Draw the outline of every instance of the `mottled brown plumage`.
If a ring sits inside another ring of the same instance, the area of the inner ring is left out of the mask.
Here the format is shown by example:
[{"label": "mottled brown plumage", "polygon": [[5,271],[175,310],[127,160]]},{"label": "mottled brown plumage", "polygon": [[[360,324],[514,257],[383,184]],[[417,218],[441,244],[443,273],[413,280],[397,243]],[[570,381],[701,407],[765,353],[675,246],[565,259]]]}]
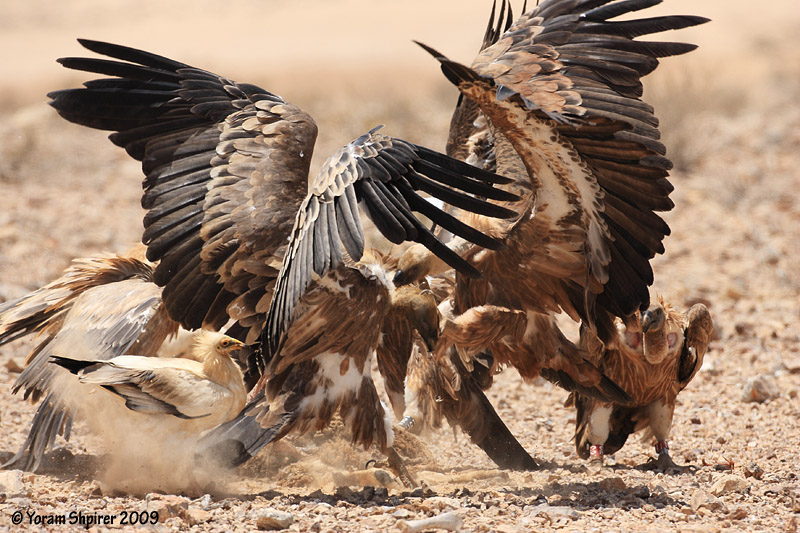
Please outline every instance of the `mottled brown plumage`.
[{"label": "mottled brown plumage", "polygon": [[[701,17],[671,16],[621,22],[608,19],[648,7],[653,2],[608,0],[600,2],[570,2],[546,1],[520,17],[495,43],[485,47],[469,67],[463,66],[426,47],[442,64],[442,69],[466,98],[479,106],[495,137],[497,170],[525,183],[517,189],[530,191],[516,207],[521,217],[508,222],[487,221],[485,226],[468,214],[463,219],[504,241],[506,247],[493,252],[471,251],[464,255],[485,277],[473,285],[470,291],[459,287],[456,312],[487,303],[548,314],[559,309],[600,329],[601,338],[613,336],[609,314],[624,317],[647,306],[652,275],[649,259],[663,251],[662,239],[670,229],[654,212],[672,209],[668,176],[669,160],[665,158],[652,108],[641,101],[641,78],[656,68],[659,58],[691,51],[693,44],[635,41],[636,36],[705,23]],[[470,136],[462,130],[451,132],[452,153],[458,153]],[[480,283],[490,284],[493,299],[487,302],[479,295],[488,291]],[[515,150],[513,155],[505,148],[508,143]],[[522,163],[526,172],[514,171]],[[456,122],[463,129],[464,119]]]},{"label": "mottled brown plumage", "polygon": [[[392,443],[367,365],[378,342],[391,286],[369,260],[360,262],[366,244],[358,207],[362,207],[379,231],[392,243],[416,241],[467,277],[479,275],[475,269],[435,237],[414,213],[419,213],[455,235],[493,250],[499,243],[434,206],[420,191],[459,209],[489,217],[515,217],[516,213],[486,200],[515,201],[517,197],[494,186],[510,180],[411,143],[384,135],[375,128],[334,152],[311,181],[307,172],[318,129],[310,116],[273,93],[143,51],[107,43],[80,40],[85,47],[112,59],[68,58],[59,61],[66,67],[116,77],[87,82],[84,88],[51,93],[52,104],[64,118],[84,125],[114,131],[110,139],[141,161],[145,175],[143,205],[146,209],[144,240],[149,258],[159,261],[154,276],[171,317],[187,328],[219,328],[231,318],[237,323],[232,327],[256,347],[248,366],[250,383],[259,377],[251,409],[222,432],[230,438],[231,428],[246,427],[239,443],[251,451],[288,432],[325,426],[337,408],[351,420],[354,441],[366,445],[375,439],[383,450]],[[431,337],[422,322],[417,329]],[[256,420],[259,430],[243,419]]]},{"label": "mottled brown plumage", "polygon": [[[291,231],[298,216],[309,220],[298,229],[315,228],[314,272],[339,263],[339,239],[354,261],[360,257],[364,242],[356,205],[360,203],[381,232],[392,242],[420,241],[453,266],[469,275],[477,275],[467,263],[440,243],[412,213],[418,211],[445,228],[492,249],[498,244],[445,214],[416,193],[419,189],[456,206],[491,216],[514,216],[509,212],[475,197],[509,200],[509,195],[491,185],[508,181],[419,146],[371,131],[346,145],[330,157],[309,185],[308,171],[318,129],[311,116],[276,95],[251,84],[239,83],[170,59],[128,47],[80,39],[81,45],[111,59],[67,58],[58,61],[66,67],[114,77],[86,82],[84,88],[52,92],[50,104],[67,120],[95,128],[116,131],[109,138],[141,162],[145,177],[142,204],[146,209],[144,238],[149,259],[159,262],[154,275],[171,317],[187,328],[219,328],[233,318],[250,344],[259,341]],[[295,302],[308,280],[308,268],[294,271],[285,294]],[[290,250],[290,255],[301,253],[310,258],[308,250]]]},{"label": "mottled brown plumage", "polygon": [[601,459],[603,454],[612,454],[621,449],[629,434],[646,429],[655,437],[660,467],[674,466],[670,459],[666,445],[678,394],[684,389],[700,368],[711,338],[713,326],[710,314],[704,304],[695,304],[685,315],[661,300],[640,315],[640,326],[625,326],[621,321],[617,321],[618,335],[603,348],[587,330],[582,331],[583,346],[596,348],[595,360],[604,373],[628,391],[633,401],[624,405],[605,403],[578,393],[573,395],[567,403],[576,405],[577,413],[575,444],[580,457],[586,458],[592,455]]},{"label": "mottled brown plumage", "polygon": [[[639,36],[701,24],[707,19],[688,16],[670,16],[621,21],[613,19],[654,5],[650,0],[543,1],[509,26],[500,18],[494,31],[488,31],[481,51],[470,67],[456,63],[429,47],[421,45],[438,59],[446,76],[461,92],[448,137],[448,153],[515,179],[507,188],[522,198],[504,205],[521,213],[516,220],[490,221],[471,214],[456,213],[461,219],[502,241],[506,246],[491,252],[455,239],[448,243],[484,276],[479,279],[457,278],[453,309],[468,322],[481,317],[465,315],[472,309],[490,305],[508,310],[508,334],[499,342],[483,337],[497,364],[514,365],[528,378],[540,374],[569,388],[577,386],[609,400],[608,392],[596,387],[600,374],[585,360],[589,353],[567,341],[557,327],[552,316],[562,310],[606,341],[614,337],[613,316],[629,320],[633,312],[647,307],[653,275],[649,260],[663,249],[662,241],[670,228],[656,213],[671,209],[670,161],[665,157],[652,107],[642,101],[641,78],[656,68],[659,58],[684,53],[696,48],[689,44],[634,40]],[[398,263],[397,283],[410,282],[447,268],[419,247],[411,247]],[[519,312],[525,312],[527,328],[515,327]],[[472,352],[481,353],[480,344],[474,337]]]},{"label": "mottled brown plumage", "polygon": [[130,353],[154,357],[166,339],[178,331],[178,324],[169,318],[161,297],[161,290],[153,281],[154,265],[143,257],[143,247],[138,247],[127,255],[108,254],[74,260],[61,277],[33,292],[0,307],[0,345],[35,332],[43,338],[28,356],[24,369],[13,387],[13,392],[24,391],[24,398],[36,402],[42,399],[25,442],[18,453],[4,465],[33,471],[38,467],[44,454],[60,434],[68,441],[75,411],[80,405],[79,396],[73,394],[74,379],[65,371],[47,363],[52,355],[103,360]]}]

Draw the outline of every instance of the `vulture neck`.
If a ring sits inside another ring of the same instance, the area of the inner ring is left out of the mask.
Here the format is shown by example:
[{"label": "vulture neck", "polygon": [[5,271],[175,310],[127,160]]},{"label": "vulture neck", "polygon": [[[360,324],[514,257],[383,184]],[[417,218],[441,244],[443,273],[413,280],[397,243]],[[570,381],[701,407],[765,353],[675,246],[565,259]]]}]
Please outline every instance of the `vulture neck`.
[{"label": "vulture neck", "polygon": [[242,380],[242,375],[239,369],[227,355],[222,355],[215,352],[204,360],[202,368],[205,375],[209,380],[222,385],[229,385],[237,380]]}]

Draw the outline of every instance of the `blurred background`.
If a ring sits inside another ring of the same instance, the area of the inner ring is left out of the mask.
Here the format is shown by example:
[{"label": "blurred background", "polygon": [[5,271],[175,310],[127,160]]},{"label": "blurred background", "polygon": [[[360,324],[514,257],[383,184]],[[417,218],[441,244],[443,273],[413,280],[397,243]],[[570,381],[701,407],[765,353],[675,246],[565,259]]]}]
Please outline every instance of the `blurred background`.
[{"label": "blurred background", "polygon": [[[149,0],[71,0],[60,2],[30,0],[5,4],[0,28],[0,186],[5,193],[0,202],[0,300],[48,281],[73,257],[102,250],[122,250],[139,238],[141,229],[139,165],[105,140],[106,134],[65,123],[46,104],[48,91],[80,85],[89,76],[62,68],[54,59],[84,53],[75,38],[101,39],[145,49],[239,80],[258,84],[301,106],[313,116],[321,127],[312,172],[336,148],[378,124],[386,124],[386,133],[443,150],[456,91],[442,76],[435,61],[412,42],[412,38],[427,43],[455,59],[469,64],[479,46],[491,7],[490,0],[410,0],[403,2],[348,0],[175,0],[168,2]],[[713,198],[725,212],[774,201],[795,212],[794,198],[780,195],[797,185],[796,165],[800,133],[800,11],[795,0],[746,1],[742,0],[668,0],[646,12],[646,16],[681,13],[703,15],[713,22],[658,37],[700,44],[699,49],[684,57],[667,59],[646,81],[645,99],[654,105],[662,123],[663,136],[675,165],[676,202]],[[798,268],[788,268],[787,276],[800,286]],[[23,273],[15,268],[22,260],[30,265]],[[16,270],[15,277],[1,274]]]}]

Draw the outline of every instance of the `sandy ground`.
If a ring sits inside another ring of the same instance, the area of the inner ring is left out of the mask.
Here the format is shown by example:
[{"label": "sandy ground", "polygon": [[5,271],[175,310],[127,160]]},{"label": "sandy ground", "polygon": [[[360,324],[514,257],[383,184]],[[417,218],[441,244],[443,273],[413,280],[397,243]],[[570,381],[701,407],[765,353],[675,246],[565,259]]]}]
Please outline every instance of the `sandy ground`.
[{"label": "sandy ground", "polygon": [[[524,384],[512,370],[501,374],[489,395],[503,419],[544,468],[532,473],[501,472],[463,436],[444,429],[405,446],[412,469],[428,488],[410,493],[393,484],[383,489],[374,471],[359,472],[374,454],[353,449],[331,432],[277,446],[243,469],[220,477],[211,496],[202,498],[157,494],[126,496],[100,484],[106,450],[83,425],[77,424],[70,442],[51,454],[40,474],[0,473],[0,528],[10,527],[12,512],[26,510],[42,515],[75,512],[120,516],[123,512],[158,511],[159,529],[252,530],[269,508],[293,514],[292,531],[385,530],[402,526],[401,522],[454,511],[471,531],[584,530],[795,531],[800,514],[799,450],[800,440],[800,177],[796,168],[800,151],[800,13],[793,0],[754,3],[728,0],[670,0],[654,11],[696,13],[714,18],[714,24],[682,32],[678,38],[702,45],[692,56],[669,60],[649,81],[645,94],[662,118],[664,136],[677,167],[673,175],[675,210],[665,216],[672,228],[665,255],[655,259],[655,291],[682,308],[700,300],[710,307],[719,332],[702,370],[680,398],[670,443],[675,461],[697,465],[695,473],[671,476],[634,469],[653,453],[649,444],[633,439],[603,468],[590,467],[576,456],[571,442],[575,414],[562,406],[566,393],[547,384]],[[77,84],[83,78],[59,68],[53,59],[78,52],[75,36],[105,39],[142,47],[269,88],[307,109],[321,125],[316,164],[336,147],[379,123],[386,123],[388,133],[442,149],[455,92],[440,77],[436,65],[409,41],[419,38],[458,59],[469,60],[482,34],[488,1],[368,3],[353,0],[292,2],[232,0],[222,4],[205,0],[162,2],[78,0],[56,4],[32,0],[4,7],[0,37],[0,302],[27,293],[56,277],[74,256],[125,249],[141,235],[139,166],[105,140],[105,134],[66,124],[45,106],[44,92]],[[35,408],[10,393],[20,365],[33,344],[21,340],[0,350],[0,460],[20,446]],[[773,387],[775,396],[762,403],[744,400],[745,384],[755,377]]]}]

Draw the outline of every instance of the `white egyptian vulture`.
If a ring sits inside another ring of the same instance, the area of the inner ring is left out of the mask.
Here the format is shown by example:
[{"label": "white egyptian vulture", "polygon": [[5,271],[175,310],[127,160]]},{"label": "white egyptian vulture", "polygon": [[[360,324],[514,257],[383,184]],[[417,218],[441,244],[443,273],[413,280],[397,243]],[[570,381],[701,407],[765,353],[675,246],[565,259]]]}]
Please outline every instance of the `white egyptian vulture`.
[{"label": "white egyptian vulture", "polygon": [[241,341],[218,332],[199,330],[194,336],[191,358],[170,358],[123,355],[105,360],[92,360],[74,359],[55,355],[50,358],[50,362],[62,367],[77,375],[80,383],[102,387],[124,400],[125,406],[130,410],[154,416],[173,416],[183,421],[176,425],[176,431],[198,434],[234,418],[245,405],[247,395],[241,370],[231,357],[232,353],[244,347]]}]

